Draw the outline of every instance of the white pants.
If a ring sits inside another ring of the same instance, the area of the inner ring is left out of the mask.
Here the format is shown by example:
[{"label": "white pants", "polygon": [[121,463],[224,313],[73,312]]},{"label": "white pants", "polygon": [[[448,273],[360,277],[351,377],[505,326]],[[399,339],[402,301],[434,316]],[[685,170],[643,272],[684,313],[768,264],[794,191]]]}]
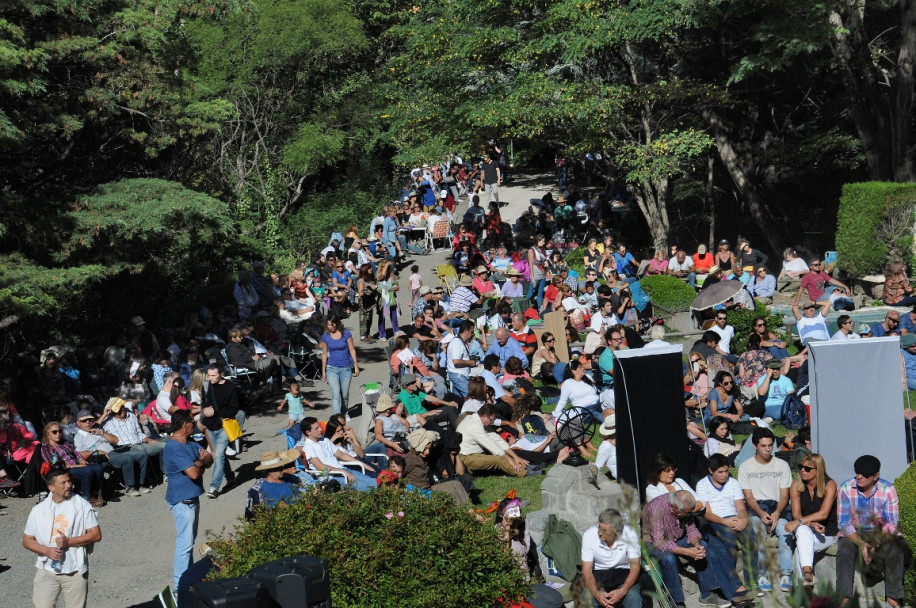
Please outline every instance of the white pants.
[{"label": "white pants", "polygon": [[795,564],[796,570],[800,575],[804,567],[812,567],[814,558],[816,552],[825,550],[838,541],[836,536],[828,536],[815,532],[812,528],[807,525],[800,525],[795,532],[796,549],[795,552]]},{"label": "white pants", "polygon": [[603,410],[611,409],[615,409],[615,395],[613,387],[601,391],[599,398]]}]

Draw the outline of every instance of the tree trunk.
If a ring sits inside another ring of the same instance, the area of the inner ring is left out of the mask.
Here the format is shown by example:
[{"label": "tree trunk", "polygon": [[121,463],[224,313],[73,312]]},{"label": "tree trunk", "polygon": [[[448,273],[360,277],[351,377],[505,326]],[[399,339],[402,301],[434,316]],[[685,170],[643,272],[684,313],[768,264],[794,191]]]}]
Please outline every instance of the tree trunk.
[{"label": "tree trunk", "polygon": [[914,96],[913,70],[916,57],[916,0],[900,0],[900,46],[894,67],[882,69],[876,56],[882,51],[872,47],[881,37],[872,41],[865,30],[864,17],[865,5],[856,0],[839,0],[827,8],[827,18],[833,30],[832,49],[850,98],[851,113],[866,156],[870,177],[875,180],[905,182],[914,180],[912,156],[912,143],[913,137],[911,125]]},{"label": "tree trunk", "polygon": [[750,214],[766,238],[772,250],[778,253],[782,251],[784,246],[780,228],[781,224],[761,201],[760,197],[750,178],[749,173],[742,164],[729,136],[729,131],[719,116],[710,111],[705,111],[704,116],[709,123],[712,130],[719,156],[728,172],[736,188],[747,204]]},{"label": "tree trunk", "polygon": [[707,180],[705,191],[706,206],[709,219],[709,231],[708,242],[713,245],[716,242],[715,237],[715,212],[714,189],[714,178],[715,156],[713,152],[708,153]]},{"label": "tree trunk", "polygon": [[671,187],[670,180],[665,177],[654,182],[647,182],[631,188],[639,208],[646,220],[654,243],[654,248],[667,252],[667,240],[670,230],[670,224],[667,212],[667,207],[671,194]]}]

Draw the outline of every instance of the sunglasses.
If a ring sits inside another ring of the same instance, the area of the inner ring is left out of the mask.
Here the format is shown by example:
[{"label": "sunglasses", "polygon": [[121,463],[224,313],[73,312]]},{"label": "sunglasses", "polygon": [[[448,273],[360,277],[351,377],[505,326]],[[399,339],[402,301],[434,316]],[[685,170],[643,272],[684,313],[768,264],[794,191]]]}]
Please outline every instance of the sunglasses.
[{"label": "sunglasses", "polygon": [[51,430],[50,429],[49,434],[60,434],[62,431],[59,429],[55,430]]},{"label": "sunglasses", "polygon": [[809,466],[805,465],[803,465],[799,467],[801,471],[808,472],[810,472],[816,470],[816,467]]},{"label": "sunglasses", "polygon": [[554,343],[555,341],[555,339],[548,339],[550,340],[545,340],[544,343]]},{"label": "sunglasses", "polygon": [[662,470],[664,471],[661,472],[675,472],[677,471],[677,467],[675,466],[669,466]]},{"label": "sunglasses", "polygon": [[720,384],[722,384],[722,386],[732,386],[734,382],[730,381],[724,381]]},{"label": "sunglasses", "polygon": [[764,327],[767,325],[764,323],[757,323],[753,326],[758,327]]}]

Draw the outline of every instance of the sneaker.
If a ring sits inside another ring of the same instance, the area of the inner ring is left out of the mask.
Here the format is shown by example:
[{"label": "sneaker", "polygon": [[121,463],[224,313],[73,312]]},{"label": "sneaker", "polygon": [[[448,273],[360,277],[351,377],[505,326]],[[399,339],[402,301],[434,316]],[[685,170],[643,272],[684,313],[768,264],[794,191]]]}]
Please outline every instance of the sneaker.
[{"label": "sneaker", "polygon": [[764,592],[769,592],[773,589],[772,585],[766,576],[761,576],[758,580],[758,597],[762,596]]},{"label": "sneaker", "polygon": [[295,381],[300,383],[304,381],[304,377],[300,374],[295,377]]},{"label": "sneaker", "polygon": [[139,487],[139,492],[142,494],[147,494],[151,493],[151,488],[143,486]]},{"label": "sneaker", "polygon": [[214,489],[215,488],[210,488],[206,493],[207,498],[210,499],[216,499],[218,495],[218,490]]},{"label": "sneaker", "polygon": [[793,588],[791,577],[788,575],[783,575],[780,579],[780,590],[783,592],[790,593]]},{"label": "sneaker", "polygon": [[229,457],[231,457],[237,455],[237,453],[233,448],[229,447],[227,447],[225,451],[225,455]]},{"label": "sneaker", "polygon": [[772,417],[766,416],[763,419],[764,422],[768,424],[772,424],[774,423],[774,419]]},{"label": "sneaker", "polygon": [[142,494],[135,488],[129,488],[125,494],[125,495],[129,497],[138,497]]}]

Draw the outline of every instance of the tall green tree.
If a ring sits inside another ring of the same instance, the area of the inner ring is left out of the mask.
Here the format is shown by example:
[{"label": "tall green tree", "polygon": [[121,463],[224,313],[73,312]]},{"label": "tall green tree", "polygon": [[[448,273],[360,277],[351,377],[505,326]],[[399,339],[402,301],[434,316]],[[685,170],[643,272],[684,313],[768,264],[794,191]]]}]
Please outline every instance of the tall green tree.
[{"label": "tall green tree", "polygon": [[681,3],[673,0],[540,2],[518,0],[506,3],[445,1],[434,6],[415,7],[406,12],[406,23],[389,32],[402,41],[402,49],[389,63],[391,82],[391,137],[401,151],[400,161],[411,162],[457,149],[470,150],[492,136],[548,144],[572,154],[592,153],[604,160],[596,166],[607,179],[623,178],[632,191],[656,245],[665,245],[671,226],[668,210],[674,181],[712,144],[691,106],[706,94],[703,86],[679,77],[676,53],[677,39],[692,24]]}]

